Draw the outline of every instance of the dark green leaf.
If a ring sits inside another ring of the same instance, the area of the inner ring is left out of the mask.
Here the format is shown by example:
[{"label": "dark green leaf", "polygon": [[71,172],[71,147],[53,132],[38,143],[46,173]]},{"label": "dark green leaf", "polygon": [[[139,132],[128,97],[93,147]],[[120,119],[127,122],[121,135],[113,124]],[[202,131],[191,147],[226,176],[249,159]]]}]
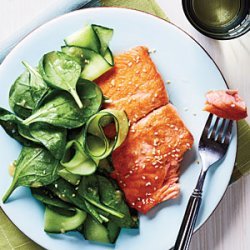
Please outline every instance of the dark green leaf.
[{"label": "dark green leaf", "polygon": [[101,202],[105,205],[125,215],[123,218],[120,218],[112,215],[111,214],[109,218],[119,226],[122,227],[126,227],[130,228],[136,226],[135,222],[130,213],[130,212],[129,208],[125,202],[123,193],[118,189],[105,177],[99,175],[97,176],[99,188],[99,193]]},{"label": "dark green leaf", "polygon": [[82,103],[76,91],[76,85],[81,73],[81,65],[69,56],[62,52],[51,51],[53,52],[45,54],[41,60],[39,64],[39,69],[45,81],[49,83],[52,87],[68,91],[72,95],[80,109],[83,107]]},{"label": "dark green leaf", "polygon": [[32,142],[28,140],[21,135],[20,134],[18,129],[18,125],[21,121],[15,115],[8,111],[2,108],[0,108],[0,124],[8,135],[23,145],[28,146],[32,145]]},{"label": "dark green leaf", "polygon": [[49,205],[62,208],[68,209],[72,208],[72,205],[68,203],[67,203],[60,199],[52,192],[46,187],[42,187],[38,188],[31,188],[32,196],[41,202],[47,205]]},{"label": "dark green leaf", "polygon": [[27,118],[31,114],[32,110],[36,107],[41,99],[46,93],[48,91],[48,87],[37,70],[33,68],[25,62],[22,63],[26,66],[26,71],[20,75],[12,86],[10,90],[9,96],[9,100],[10,106],[14,112],[18,115],[23,118]]},{"label": "dark green leaf", "polygon": [[40,107],[36,110],[35,110],[33,114],[24,121],[24,124],[28,125],[37,122],[43,122],[48,123],[55,126],[67,128],[74,128],[82,126],[86,122],[87,118],[82,110],[78,108],[78,107],[72,98],[66,91],[54,91],[47,96],[43,101]]},{"label": "dark green leaf", "polygon": [[78,193],[79,195],[85,199],[90,203],[100,209],[108,213],[113,215],[115,217],[122,218],[120,219],[124,218],[125,215],[124,214],[101,203],[99,195],[99,188],[97,176],[93,175],[89,175],[91,176],[83,176],[79,186]]},{"label": "dark green leaf", "polygon": [[38,122],[30,125],[29,128],[30,133],[32,136],[46,147],[56,159],[61,159],[63,156],[65,150],[66,142],[66,136],[67,132],[65,128],[56,127],[46,123],[42,123]]},{"label": "dark green leaf", "polygon": [[11,185],[7,191],[3,198],[3,202],[5,202],[14,190],[16,188],[19,186],[40,187],[51,183],[55,181],[58,177],[57,173],[57,169],[59,162],[51,155],[49,151],[43,148],[39,147],[23,147],[23,148],[15,165],[16,165],[15,173]]}]

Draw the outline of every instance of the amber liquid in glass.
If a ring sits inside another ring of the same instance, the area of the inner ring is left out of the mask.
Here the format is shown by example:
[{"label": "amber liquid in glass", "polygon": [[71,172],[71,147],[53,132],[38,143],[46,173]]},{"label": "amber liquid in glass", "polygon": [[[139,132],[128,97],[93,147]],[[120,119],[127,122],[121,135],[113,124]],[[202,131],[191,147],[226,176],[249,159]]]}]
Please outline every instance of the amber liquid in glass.
[{"label": "amber liquid in glass", "polygon": [[247,32],[250,28],[250,17],[249,13],[250,7],[250,0],[183,0],[183,5],[184,11],[187,17],[192,24],[199,30],[204,34],[209,36],[214,37],[229,39],[240,35]]}]

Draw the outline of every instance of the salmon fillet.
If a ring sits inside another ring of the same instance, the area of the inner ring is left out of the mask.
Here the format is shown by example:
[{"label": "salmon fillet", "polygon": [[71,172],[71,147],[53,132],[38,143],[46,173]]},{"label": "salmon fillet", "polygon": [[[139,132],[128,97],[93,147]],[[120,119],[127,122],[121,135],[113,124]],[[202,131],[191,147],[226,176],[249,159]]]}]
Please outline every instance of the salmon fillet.
[{"label": "salmon fillet", "polygon": [[167,104],[150,113],[144,118],[132,125],[126,140],[124,144],[113,152],[112,158],[115,169],[112,175],[118,182],[123,191],[130,206],[143,213],[145,213],[157,204],[165,200],[176,197],[179,193],[180,186],[177,182],[179,178],[179,164],[182,159],[185,152],[190,149],[193,143],[193,138],[191,134],[187,129],[172,104]]},{"label": "salmon fillet", "polygon": [[238,120],[243,119],[247,117],[247,108],[245,103],[240,97],[237,90],[217,90],[215,91],[209,91],[206,95],[207,100],[205,105],[204,110],[223,118],[233,120]]},{"label": "salmon fillet", "polygon": [[[143,213],[145,213],[157,204],[168,199],[174,198],[178,196],[180,189],[178,182],[179,176],[179,165],[184,153],[193,146],[193,138],[191,134],[187,129],[178,115],[173,105],[169,104],[168,96],[162,79],[149,55],[148,51],[146,47],[137,47],[114,58],[115,64],[114,68],[102,76],[96,81],[99,85],[105,95],[113,101],[109,104],[105,104],[105,108],[111,108],[125,111],[130,121],[131,126],[127,137],[124,143],[112,153],[112,159],[115,171],[110,175],[118,181],[119,185],[124,192],[126,199],[130,206]],[[109,139],[115,136],[115,128],[113,123],[104,128],[104,132]]]},{"label": "salmon fillet", "polygon": [[112,100],[112,103],[106,104],[104,108],[109,108],[121,110],[125,109],[128,117],[131,123],[135,122],[142,118],[153,110],[168,103],[168,98],[163,81],[148,53],[148,48],[141,46],[139,46],[114,58],[115,64],[114,68],[109,71],[98,79],[96,81],[102,90],[104,95]]}]

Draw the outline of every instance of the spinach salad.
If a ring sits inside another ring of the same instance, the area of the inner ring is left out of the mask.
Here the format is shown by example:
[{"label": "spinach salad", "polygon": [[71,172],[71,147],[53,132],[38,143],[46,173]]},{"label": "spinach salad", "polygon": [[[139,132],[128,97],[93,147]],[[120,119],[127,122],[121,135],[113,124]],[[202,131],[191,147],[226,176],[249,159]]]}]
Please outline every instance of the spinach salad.
[{"label": "spinach salad", "polygon": [[[52,51],[44,55],[36,67],[32,67],[26,62],[22,62],[25,70],[14,82],[9,93],[9,103],[12,113],[0,107],[0,123],[6,133],[24,146],[18,158],[13,164],[15,169],[12,183],[3,198],[3,202],[7,201],[12,192],[19,186],[29,187],[34,198],[41,202],[45,206],[44,223],[44,230],[48,233],[62,233],[73,230],[81,233],[88,240],[107,243],[115,243],[121,228],[138,228],[138,217],[136,212],[127,205],[122,192],[115,181],[109,176],[113,169],[112,165],[111,154],[113,150],[120,146],[127,136],[129,125],[126,114],[122,111],[101,108],[105,99],[100,88],[93,81],[113,67],[114,63],[112,53],[108,46],[113,34],[113,29],[91,24],[65,38],[65,45],[61,47],[61,51]],[[107,138],[102,128],[113,123],[117,133],[114,138]]]}]

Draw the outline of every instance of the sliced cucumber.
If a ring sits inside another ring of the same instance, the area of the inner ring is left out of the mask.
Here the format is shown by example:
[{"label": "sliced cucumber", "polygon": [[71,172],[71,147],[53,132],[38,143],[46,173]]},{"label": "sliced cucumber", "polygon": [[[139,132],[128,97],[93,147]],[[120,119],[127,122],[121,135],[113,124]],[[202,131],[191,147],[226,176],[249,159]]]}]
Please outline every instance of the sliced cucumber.
[{"label": "sliced cucumber", "polygon": [[74,185],[78,185],[80,183],[81,177],[80,175],[73,174],[68,171],[64,168],[65,169],[62,169],[58,171],[58,175],[67,181],[71,184]]},{"label": "sliced cucumber", "polygon": [[87,25],[82,29],[78,31],[77,31],[71,35],[70,35],[64,39],[66,45],[71,46],[77,46],[91,49],[94,51],[99,52],[101,46],[100,43],[99,39],[92,27],[91,25]]},{"label": "sliced cucumber", "polygon": [[[112,64],[111,64],[103,57],[99,54],[92,50],[78,47],[71,47],[65,46],[67,47],[62,47],[62,51],[67,54],[73,57],[77,57],[82,63],[86,63],[81,73],[80,77],[84,79],[91,80],[91,81],[96,79],[107,71],[112,68]],[[107,53],[106,57],[107,56],[108,60],[112,62],[112,54],[108,52]]]},{"label": "sliced cucumber", "polygon": [[110,243],[110,241],[108,235],[108,230],[100,223],[91,218],[91,216],[87,216],[87,218],[83,226],[83,232],[85,239],[92,241],[95,241],[105,243]]},{"label": "sliced cucumber", "polygon": [[77,209],[76,210],[74,215],[72,216],[67,216],[64,214],[59,213],[56,209],[52,209],[48,207],[46,207],[45,211],[45,215],[44,230],[49,233],[64,233],[64,232],[77,229],[85,220],[87,216],[87,213],[81,210]]},{"label": "sliced cucumber", "polygon": [[114,62],[113,55],[110,49],[108,47],[104,55],[105,60],[111,65],[114,66]]},{"label": "sliced cucumber", "polygon": [[113,35],[113,29],[112,29],[98,25],[92,24],[92,27],[93,29],[96,33],[99,39],[100,43],[100,54],[104,56],[108,47],[108,45]]}]

